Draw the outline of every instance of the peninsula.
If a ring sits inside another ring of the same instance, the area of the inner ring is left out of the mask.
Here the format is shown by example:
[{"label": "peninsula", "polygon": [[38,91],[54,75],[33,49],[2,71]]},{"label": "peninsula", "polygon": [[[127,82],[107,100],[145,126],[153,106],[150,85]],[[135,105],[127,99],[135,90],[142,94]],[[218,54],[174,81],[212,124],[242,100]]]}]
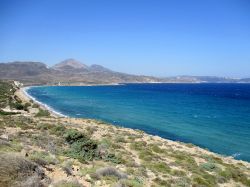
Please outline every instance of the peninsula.
[{"label": "peninsula", "polygon": [[205,76],[184,76],[162,77],[157,77],[141,75],[135,75],[118,72],[111,70],[100,65],[93,64],[95,65],[88,66],[77,60],[71,58],[63,61],[49,68],[45,63],[39,62],[22,62],[18,61],[5,63],[0,63],[0,79],[9,80],[16,80],[21,82],[25,85],[92,85],[100,85],[128,83],[250,83],[250,78],[233,78],[227,77]]}]

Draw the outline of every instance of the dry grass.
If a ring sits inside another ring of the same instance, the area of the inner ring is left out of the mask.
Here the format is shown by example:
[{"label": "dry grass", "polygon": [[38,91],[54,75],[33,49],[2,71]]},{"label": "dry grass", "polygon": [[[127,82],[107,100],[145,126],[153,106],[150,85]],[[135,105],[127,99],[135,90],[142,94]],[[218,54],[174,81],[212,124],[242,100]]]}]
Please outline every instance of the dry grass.
[{"label": "dry grass", "polygon": [[53,187],[83,187],[78,181],[74,180],[75,181],[69,181],[64,180],[60,181],[56,183],[51,185]]},{"label": "dry grass", "polygon": [[103,177],[104,176],[114,176],[118,178],[118,179],[122,179],[127,178],[127,175],[124,173],[120,172],[116,169],[112,167],[103,167],[105,168],[101,168],[96,171],[97,176]]},{"label": "dry grass", "polygon": [[41,187],[42,185],[42,181],[45,177],[43,170],[34,163],[16,154],[12,153],[0,153],[0,185],[1,187],[14,186],[25,186],[24,184],[30,183],[29,184],[29,186],[32,186],[32,182],[35,185],[41,183]]}]

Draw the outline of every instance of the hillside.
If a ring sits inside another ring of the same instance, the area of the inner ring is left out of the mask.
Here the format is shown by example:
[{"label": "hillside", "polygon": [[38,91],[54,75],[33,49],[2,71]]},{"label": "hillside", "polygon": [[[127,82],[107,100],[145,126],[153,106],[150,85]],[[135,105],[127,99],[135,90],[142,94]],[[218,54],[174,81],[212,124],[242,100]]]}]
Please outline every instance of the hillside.
[{"label": "hillside", "polygon": [[38,62],[20,62],[0,63],[0,79],[10,80],[9,79],[15,80],[19,80],[26,85],[42,85],[46,84],[53,85],[69,85],[104,84],[131,83],[157,83],[161,82],[166,83],[250,83],[250,78],[240,79],[228,78],[224,77],[206,76],[179,76],[160,78],[149,76],[142,76],[134,75],[118,72],[113,71],[100,65],[95,64],[90,66],[88,66],[76,60],[72,59],[67,59],[51,67],[47,67],[44,63]]},{"label": "hillside", "polygon": [[147,76],[140,76],[127,74],[113,71],[99,65],[88,66],[77,61],[73,59],[69,59],[64,61],[49,68],[44,64],[40,62],[18,62],[4,63],[0,63],[0,79],[7,79],[18,80],[26,85],[47,84],[58,84],[59,82],[63,85],[67,85],[94,84],[104,84],[127,83],[134,83],[157,82],[161,82],[161,79],[153,77]]},{"label": "hillside", "polygon": [[118,127],[99,121],[88,119],[79,119],[60,117],[51,114],[43,108],[36,104],[25,96],[17,83],[1,81],[0,88],[0,187],[11,186],[27,187],[32,186],[71,187],[90,186],[140,187],[145,186],[151,187],[182,186],[205,186],[209,187],[220,186],[250,186],[250,165],[248,162],[238,161],[231,158],[221,156],[200,148],[194,145],[176,142],[149,135],[141,131]]}]

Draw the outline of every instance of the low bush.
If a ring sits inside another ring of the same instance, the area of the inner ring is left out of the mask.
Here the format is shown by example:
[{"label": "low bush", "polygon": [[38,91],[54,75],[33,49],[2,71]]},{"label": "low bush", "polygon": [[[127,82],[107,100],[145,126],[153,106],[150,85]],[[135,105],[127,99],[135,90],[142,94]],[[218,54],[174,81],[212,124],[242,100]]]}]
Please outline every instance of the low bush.
[{"label": "low bush", "polygon": [[204,163],[199,166],[200,168],[205,170],[208,171],[213,172],[211,171],[215,171],[219,168],[216,166],[217,165],[211,162],[207,162],[205,163]]},{"label": "low bush", "polygon": [[116,142],[119,143],[127,143],[126,139],[122,136],[117,136],[115,139]]},{"label": "low bush", "polygon": [[191,186],[191,180],[187,177],[181,177],[177,178],[174,178],[168,182],[172,182],[170,183],[175,185],[172,186],[185,187]]},{"label": "low bush", "polygon": [[223,177],[223,179],[227,180],[225,181],[230,181],[228,180],[232,179],[237,182],[241,182],[243,184],[247,186],[250,186],[250,179],[248,179],[248,177],[241,171],[235,167],[233,166],[229,166],[224,170],[219,172],[219,176]]},{"label": "low bush", "polygon": [[113,186],[116,187],[125,187],[123,186],[128,187],[142,187],[144,186],[142,182],[138,180],[134,179],[120,179],[118,183]]},{"label": "low bush", "polygon": [[28,111],[28,108],[32,105],[30,103],[26,103],[22,106],[24,106],[24,110],[27,111]]},{"label": "low bush", "polygon": [[100,176],[98,177],[109,176],[114,176],[118,178],[119,179],[126,179],[127,177],[127,175],[125,173],[121,172],[120,172],[116,169],[112,167],[103,167],[105,168],[101,168],[96,171],[96,175]]},{"label": "low bush", "polygon": [[177,169],[171,171],[171,173],[172,175],[177,176],[186,176],[186,172],[181,170],[175,170]]},{"label": "low bush", "polygon": [[97,127],[95,126],[88,126],[87,128],[86,126],[86,131],[87,131],[89,135],[93,135],[94,132],[97,131]]},{"label": "low bush", "polygon": [[14,102],[10,104],[10,107],[18,110],[24,110],[24,105],[21,105],[23,104],[16,102]]},{"label": "low bush", "polygon": [[12,153],[0,153],[0,186],[17,186],[15,185],[24,186],[19,184],[23,184],[27,182],[29,178],[31,178],[35,177],[37,180],[35,181],[37,186],[44,178],[45,176],[43,170],[40,168],[34,163],[22,157]]},{"label": "low bush", "polygon": [[[115,155],[116,154],[108,153],[103,159],[104,161],[111,162],[117,164],[122,164],[126,162],[120,157]],[[98,156],[99,158],[99,155]]]},{"label": "low bush", "polygon": [[162,162],[152,162],[148,164],[145,165],[151,170],[152,170],[152,171],[157,173],[158,172],[165,174],[169,174],[171,171],[171,169],[166,163]]},{"label": "low bush", "polygon": [[87,136],[77,130],[71,129],[67,131],[64,137],[67,142],[70,146],[70,149],[64,153],[66,154],[66,155],[79,160],[81,162],[92,160],[97,157],[96,151],[98,146],[97,142],[90,139]]},{"label": "low bush", "polygon": [[72,171],[72,167],[68,166],[63,166],[62,169],[66,174],[67,176],[71,176],[73,174]]},{"label": "low bush", "polygon": [[162,186],[166,187],[170,187],[171,185],[169,182],[158,177],[153,180],[156,184],[157,186],[161,186],[164,187]]},{"label": "low bush", "polygon": [[136,151],[140,150],[144,150],[146,145],[147,145],[147,143],[143,141],[138,141],[140,142],[135,142],[131,143],[130,148],[134,150],[138,150]]},{"label": "low bush", "polygon": [[8,105],[8,101],[12,100],[11,95],[13,95],[15,91],[15,90],[10,82],[6,81],[2,81],[1,79],[0,84],[0,107],[3,108],[7,106]]},{"label": "low bush", "polygon": [[66,130],[66,128],[64,126],[60,125],[57,125],[53,126],[52,129],[51,127],[49,131],[52,135],[53,134],[57,136],[63,136],[65,134]]},{"label": "low bush", "polygon": [[149,150],[143,150],[139,152],[139,158],[144,161],[152,161],[154,159],[156,155],[155,155]]},{"label": "low bush", "polygon": [[29,157],[31,160],[38,164],[42,166],[45,166],[50,164],[54,165],[59,162],[58,161],[58,160],[50,155],[49,153],[45,152],[33,152]]},{"label": "low bush", "polygon": [[0,151],[3,152],[20,152],[22,149],[23,148],[21,144],[19,144],[21,143],[14,140],[12,141],[1,140],[0,138],[1,142],[0,140]]},{"label": "low bush", "polygon": [[50,114],[48,110],[39,109],[39,112],[34,116],[37,117],[46,117],[50,116]]},{"label": "low bush", "polygon": [[32,108],[39,108],[39,105],[36,103],[35,102],[32,106]]},{"label": "low bush", "polygon": [[44,124],[43,122],[42,124],[38,124],[36,127],[38,128],[36,129],[44,130],[48,130],[54,127],[52,126],[54,125],[46,123]]},{"label": "low bush", "polygon": [[194,184],[198,184],[197,185],[210,187],[211,186],[212,187],[205,179],[199,176],[197,176],[193,178],[193,180]]},{"label": "low bush", "polygon": [[154,151],[156,153],[163,153],[163,150],[161,148],[160,149],[158,145],[152,144],[150,145],[149,145],[153,152]]},{"label": "low bush", "polygon": [[77,181],[76,180],[72,181],[71,181],[62,180],[52,185],[54,187],[82,187],[82,185]]}]

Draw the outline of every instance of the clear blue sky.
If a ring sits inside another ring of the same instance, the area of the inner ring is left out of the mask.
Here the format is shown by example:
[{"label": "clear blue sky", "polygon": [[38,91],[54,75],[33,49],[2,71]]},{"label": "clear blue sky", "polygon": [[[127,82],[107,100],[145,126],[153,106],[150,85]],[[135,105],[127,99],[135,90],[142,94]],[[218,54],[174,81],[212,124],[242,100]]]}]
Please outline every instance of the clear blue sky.
[{"label": "clear blue sky", "polygon": [[161,76],[184,75],[211,75],[241,77],[250,77],[250,0],[150,0],[23,0],[0,0],[0,62],[5,62],[18,60],[23,61],[40,61],[52,65],[67,58],[75,58],[87,64],[99,64],[118,71],[130,73]]}]

